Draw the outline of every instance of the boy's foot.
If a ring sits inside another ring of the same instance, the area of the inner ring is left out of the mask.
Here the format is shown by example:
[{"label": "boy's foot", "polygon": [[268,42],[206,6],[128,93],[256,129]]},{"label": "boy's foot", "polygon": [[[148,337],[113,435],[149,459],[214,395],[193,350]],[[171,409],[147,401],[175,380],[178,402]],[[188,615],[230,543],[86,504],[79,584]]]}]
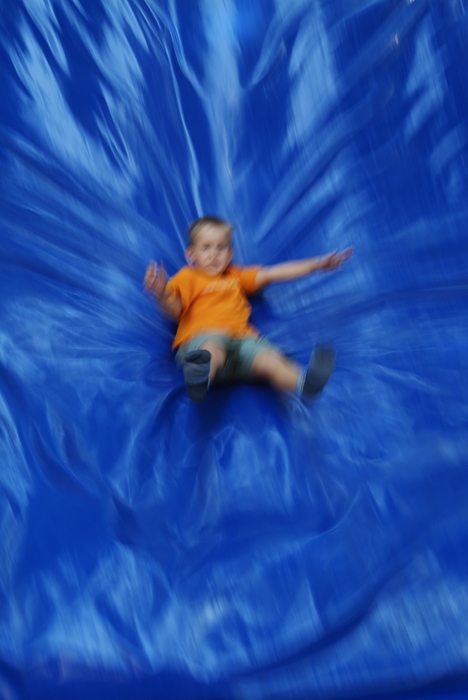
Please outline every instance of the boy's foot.
[{"label": "boy's foot", "polygon": [[305,374],[303,388],[302,392],[304,396],[311,396],[319,392],[323,389],[334,369],[336,355],[332,348],[320,345],[316,345],[312,354]]},{"label": "boy's foot", "polygon": [[185,357],[183,363],[183,371],[186,384],[187,393],[190,399],[196,402],[200,402],[204,400],[208,391],[209,385],[210,364],[211,356],[210,352],[202,349],[190,352]]}]

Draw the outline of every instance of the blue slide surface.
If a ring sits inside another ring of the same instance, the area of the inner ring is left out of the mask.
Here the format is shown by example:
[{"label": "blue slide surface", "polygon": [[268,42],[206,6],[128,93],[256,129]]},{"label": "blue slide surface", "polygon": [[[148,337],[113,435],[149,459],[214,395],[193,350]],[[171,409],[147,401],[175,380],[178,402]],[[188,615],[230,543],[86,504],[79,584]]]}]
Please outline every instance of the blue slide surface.
[{"label": "blue slide surface", "polygon": [[[0,8],[0,700],[232,700],[468,697],[468,41],[467,0],[4,0]],[[215,214],[235,223],[235,260],[241,264],[272,264],[354,246],[354,258],[337,271],[272,286],[252,300],[252,323],[295,360],[305,364],[316,341],[334,344],[337,354],[336,370],[321,396],[307,404],[262,385],[215,386],[203,404],[190,403],[170,346],[175,329],[143,291],[142,281],[149,259],[163,260],[171,275],[184,264],[187,224],[203,214]]]}]

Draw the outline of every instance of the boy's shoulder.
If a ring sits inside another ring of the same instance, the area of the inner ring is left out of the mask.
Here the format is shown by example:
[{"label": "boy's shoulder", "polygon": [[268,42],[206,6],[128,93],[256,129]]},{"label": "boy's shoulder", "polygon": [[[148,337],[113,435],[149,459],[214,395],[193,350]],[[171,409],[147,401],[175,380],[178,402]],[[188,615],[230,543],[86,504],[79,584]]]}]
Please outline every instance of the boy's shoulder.
[{"label": "boy's shoulder", "polygon": [[186,278],[187,279],[193,276],[194,274],[194,269],[193,267],[189,265],[185,265],[178,270],[170,277],[170,281],[177,279],[178,280]]},{"label": "boy's shoulder", "polygon": [[173,276],[185,274],[190,273],[193,271],[193,267],[189,265],[185,265],[178,269]]}]

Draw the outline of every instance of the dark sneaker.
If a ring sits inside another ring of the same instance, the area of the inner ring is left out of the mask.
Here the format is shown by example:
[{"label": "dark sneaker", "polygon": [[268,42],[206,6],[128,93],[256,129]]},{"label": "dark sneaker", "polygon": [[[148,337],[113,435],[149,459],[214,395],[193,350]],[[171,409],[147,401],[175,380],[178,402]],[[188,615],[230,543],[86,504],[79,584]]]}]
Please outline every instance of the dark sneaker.
[{"label": "dark sneaker", "polygon": [[183,371],[186,384],[187,393],[190,399],[196,402],[200,402],[204,400],[208,391],[209,385],[209,380],[211,353],[206,350],[198,350],[187,353],[183,361]]},{"label": "dark sneaker", "polygon": [[303,391],[303,396],[311,396],[319,392],[323,389],[334,369],[336,356],[335,352],[332,348],[320,345],[316,345],[311,356],[304,380]]}]

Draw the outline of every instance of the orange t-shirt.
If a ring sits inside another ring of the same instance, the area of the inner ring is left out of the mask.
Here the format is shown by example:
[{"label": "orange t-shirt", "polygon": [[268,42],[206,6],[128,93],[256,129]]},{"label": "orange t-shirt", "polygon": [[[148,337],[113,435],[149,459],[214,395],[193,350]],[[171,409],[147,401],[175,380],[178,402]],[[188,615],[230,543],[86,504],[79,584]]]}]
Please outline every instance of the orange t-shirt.
[{"label": "orange t-shirt", "polygon": [[166,290],[170,297],[179,297],[182,303],[182,311],[178,321],[178,328],[173,344],[173,349],[186,342],[196,335],[211,330],[223,332],[231,337],[258,336],[257,330],[249,323],[251,308],[246,296],[255,292],[255,278],[261,266],[242,267],[231,264],[222,275],[210,276],[197,267],[185,266],[169,280]]}]

